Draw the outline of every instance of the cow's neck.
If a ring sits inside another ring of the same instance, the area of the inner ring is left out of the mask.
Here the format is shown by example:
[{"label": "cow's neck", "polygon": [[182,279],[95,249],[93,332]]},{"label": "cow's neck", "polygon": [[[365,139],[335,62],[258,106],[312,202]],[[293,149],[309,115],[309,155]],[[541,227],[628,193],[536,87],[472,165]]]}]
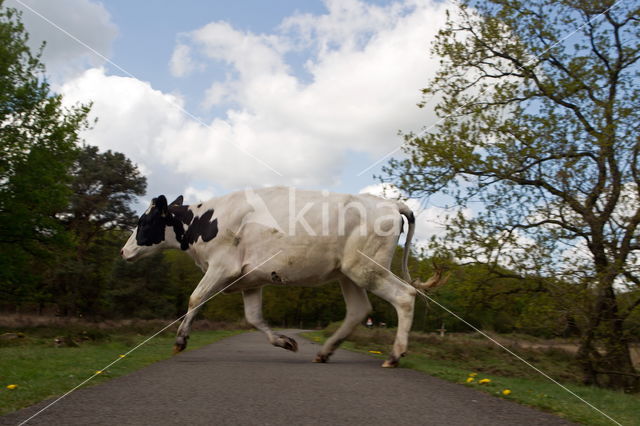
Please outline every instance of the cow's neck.
[{"label": "cow's neck", "polygon": [[172,219],[169,224],[169,228],[173,232],[170,232],[175,240],[178,248],[185,250],[187,249],[183,243],[186,230],[193,219],[194,215],[192,209],[187,205],[174,206],[169,207]]},{"label": "cow's neck", "polygon": [[198,210],[201,205],[196,207],[190,206],[170,206],[171,217],[169,225],[178,247],[184,251],[193,251],[192,246],[199,239],[205,242],[213,240],[218,234],[218,225],[217,218],[214,217],[214,209],[212,208]]}]

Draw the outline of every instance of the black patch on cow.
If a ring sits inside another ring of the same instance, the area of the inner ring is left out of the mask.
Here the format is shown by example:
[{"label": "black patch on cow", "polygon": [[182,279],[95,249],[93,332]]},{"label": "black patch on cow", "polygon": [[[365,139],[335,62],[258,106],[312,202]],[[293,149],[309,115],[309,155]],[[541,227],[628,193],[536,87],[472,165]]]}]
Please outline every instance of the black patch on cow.
[{"label": "black patch on cow", "polygon": [[193,219],[194,215],[193,211],[189,209],[189,206],[185,206],[181,205],[182,206],[170,206],[169,209],[174,219],[174,220],[186,225],[190,225]]},{"label": "black patch on cow", "polygon": [[178,205],[171,205],[169,209],[171,213],[171,217],[170,224],[173,228],[177,240],[181,245],[181,249],[185,250],[188,248],[188,244],[183,249],[183,244],[185,232],[185,225],[189,226],[192,222],[194,215],[188,206]]},{"label": "black patch on cow", "polygon": [[136,234],[136,241],[139,246],[150,246],[164,241],[165,237],[165,229],[169,215],[167,205],[167,201],[164,195],[160,195],[159,197],[153,199],[151,208],[139,218]]},{"label": "black patch on cow", "polygon": [[200,216],[195,216],[193,211],[188,206],[182,205],[184,197],[180,196],[168,206],[165,195],[153,199],[151,208],[139,218],[136,234],[136,240],[139,245],[151,246],[165,240],[165,228],[171,225],[182,250],[186,250],[200,238],[207,243],[218,235],[218,226],[217,219],[212,220],[214,211],[212,208]]},{"label": "black patch on cow", "polygon": [[171,203],[170,202],[170,206],[181,206],[183,203],[183,197],[184,196],[180,195]]},{"label": "black patch on cow", "polygon": [[[178,226],[181,232],[181,236],[176,231],[176,236],[181,245],[181,250],[186,250],[189,246],[193,244],[201,237],[204,242],[208,242],[217,236],[218,232],[218,224],[217,219],[211,220],[213,216],[214,210],[210,209],[200,216],[193,217],[191,210],[188,210],[188,214],[185,213],[184,220],[176,220],[174,226],[174,231]],[[182,222],[188,225],[187,231],[183,231]]]},{"label": "black patch on cow", "polygon": [[200,208],[202,205],[202,203],[199,203],[197,206],[197,208]]}]

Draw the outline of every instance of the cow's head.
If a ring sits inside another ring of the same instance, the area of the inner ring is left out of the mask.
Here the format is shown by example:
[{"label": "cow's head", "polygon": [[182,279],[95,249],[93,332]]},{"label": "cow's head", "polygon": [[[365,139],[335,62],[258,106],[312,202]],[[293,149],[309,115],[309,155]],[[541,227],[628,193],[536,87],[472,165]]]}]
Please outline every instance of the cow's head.
[{"label": "cow's head", "polygon": [[[137,226],[128,240],[120,252],[123,259],[128,260],[133,260],[153,254],[164,248],[174,247],[177,243],[175,235],[172,229],[174,219],[169,209],[166,197],[163,194],[152,200],[150,207],[140,216]],[[170,205],[182,205],[183,198],[180,196]]]}]

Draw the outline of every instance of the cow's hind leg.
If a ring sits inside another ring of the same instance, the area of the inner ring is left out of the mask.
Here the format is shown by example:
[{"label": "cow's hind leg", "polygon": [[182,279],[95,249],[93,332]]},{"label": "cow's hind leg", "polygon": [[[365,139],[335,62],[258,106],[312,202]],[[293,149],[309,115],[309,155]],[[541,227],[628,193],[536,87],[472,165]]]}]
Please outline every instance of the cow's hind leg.
[{"label": "cow's hind leg", "polygon": [[246,320],[259,330],[266,334],[269,341],[272,345],[286,349],[297,353],[298,347],[297,342],[293,339],[287,336],[274,334],[262,316],[262,288],[256,288],[242,291],[243,297]]},{"label": "cow's hind leg", "polygon": [[352,333],[354,329],[365,317],[372,309],[365,289],[357,286],[353,281],[346,277],[341,277],[340,282],[343,295],[346,305],[346,316],[343,322],[339,328],[325,343],[313,362],[326,362],[340,344]]},{"label": "cow's hind leg", "polygon": [[382,367],[397,367],[400,357],[405,356],[408,346],[408,338],[413,320],[416,290],[411,286],[390,273],[386,284],[372,289],[371,291],[378,296],[386,300],[393,305],[396,310],[398,318],[398,326],[392,352],[389,358],[383,363]]},{"label": "cow's hind leg", "polygon": [[397,367],[400,358],[406,354],[408,343],[408,336],[412,325],[416,292],[415,288],[403,281],[381,266],[366,258],[344,272],[352,280],[393,305],[397,312],[398,318],[398,326],[392,352],[389,358],[383,363],[382,367]]},{"label": "cow's hind leg", "polygon": [[219,268],[211,267],[205,274],[189,298],[189,306],[188,311],[178,329],[174,347],[174,353],[178,353],[186,348],[192,323],[203,304],[217,292],[225,288],[231,281],[234,277],[224,268]]}]

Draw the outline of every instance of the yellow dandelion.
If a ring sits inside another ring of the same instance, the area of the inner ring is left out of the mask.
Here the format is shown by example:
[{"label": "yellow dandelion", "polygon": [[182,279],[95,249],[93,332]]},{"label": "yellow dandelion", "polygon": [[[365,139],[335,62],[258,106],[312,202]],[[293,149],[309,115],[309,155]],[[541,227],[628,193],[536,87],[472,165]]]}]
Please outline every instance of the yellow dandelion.
[{"label": "yellow dandelion", "polygon": [[10,384],[6,386],[7,389],[12,390],[16,389],[19,386],[15,384]]},{"label": "yellow dandelion", "polygon": [[479,382],[479,384],[490,383],[491,381],[492,380],[486,378],[484,379],[479,380],[478,384]]},{"label": "yellow dandelion", "polygon": [[373,350],[369,350],[369,353],[376,354],[382,354],[382,352],[381,351]]},{"label": "yellow dandelion", "polygon": [[104,372],[102,370],[99,370],[95,371],[95,374],[101,374]]},{"label": "yellow dandelion", "polygon": [[466,380],[467,383],[470,383],[474,381],[474,378],[472,377],[468,377]]},{"label": "yellow dandelion", "polygon": [[477,376],[477,373],[473,372],[469,374],[469,377],[473,377]]},{"label": "yellow dandelion", "polygon": [[127,355],[123,354],[120,354],[119,357],[121,358],[123,358]]},{"label": "yellow dandelion", "polygon": [[504,389],[502,392],[503,395],[508,396],[510,393],[511,395],[511,390],[507,389]]}]

